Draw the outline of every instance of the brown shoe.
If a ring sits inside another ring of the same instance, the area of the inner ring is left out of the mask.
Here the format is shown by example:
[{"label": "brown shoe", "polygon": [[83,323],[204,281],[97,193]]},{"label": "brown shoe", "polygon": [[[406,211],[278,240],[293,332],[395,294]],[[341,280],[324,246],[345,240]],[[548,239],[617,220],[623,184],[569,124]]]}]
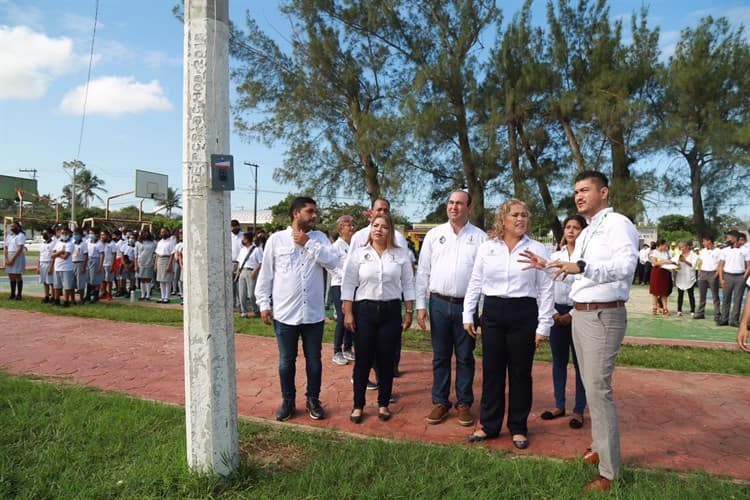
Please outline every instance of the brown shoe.
[{"label": "brown shoe", "polygon": [[442,422],[448,416],[449,410],[447,406],[440,404],[435,404],[431,412],[426,418],[427,424],[438,424]]},{"label": "brown shoe", "polygon": [[457,405],[457,415],[458,423],[462,426],[470,426],[474,424],[474,419],[471,413],[468,405],[462,403]]},{"label": "brown shoe", "polygon": [[582,459],[584,463],[593,465],[598,466],[599,462],[599,457],[598,453],[594,451],[589,447],[584,454]]},{"label": "brown shoe", "polygon": [[606,492],[610,490],[612,481],[600,475],[595,479],[589,483],[584,487],[584,492],[589,492],[593,491],[598,492]]}]

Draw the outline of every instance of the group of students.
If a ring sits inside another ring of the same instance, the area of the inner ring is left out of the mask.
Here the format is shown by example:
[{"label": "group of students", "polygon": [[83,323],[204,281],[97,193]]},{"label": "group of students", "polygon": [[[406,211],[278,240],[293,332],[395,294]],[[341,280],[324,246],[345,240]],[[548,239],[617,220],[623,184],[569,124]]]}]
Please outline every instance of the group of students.
[{"label": "group of students", "polygon": [[561,251],[550,256],[545,246],[529,237],[529,211],[524,201],[512,199],[499,206],[490,235],[470,223],[471,197],[465,190],[451,193],[446,208],[448,222],[429,231],[421,248],[415,277],[408,244],[392,223],[388,200],[374,200],[368,225],[355,233],[352,218],[344,216],[336,222],[339,238],[333,246],[325,234],[314,229],[317,217],[315,200],[303,197],[294,200],[290,209],[291,226],[267,238],[255,292],[262,320],[274,326],[279,353],[279,372],[282,402],[275,415],[280,422],[291,418],[296,410],[296,359],[300,339],[306,367],[306,410],[313,420],[326,416],[320,400],[322,365],[321,354],[324,319],[324,268],[333,274],[331,289],[338,318],[334,343],[334,362],[354,360],[351,422],[358,425],[366,419],[365,404],[370,372],[374,367],[377,378],[377,419],[389,420],[402,332],[411,326],[415,313],[422,329],[429,319],[433,350],[433,407],[426,419],[429,424],[441,424],[451,413],[451,362],[455,355],[455,409],[459,425],[474,425],[472,414],[475,342],[481,338],[483,376],[478,428],[467,438],[470,443],[499,437],[505,414],[513,445],[522,450],[529,446],[527,423],[532,404],[532,366],[536,347],[551,337],[553,352],[555,407],[541,414],[543,419],[554,419],[566,414],[565,387],[568,360],[573,347],[577,392],[570,428],[582,428],[584,406],[589,405],[593,441],[583,460],[599,465],[600,474],[586,489],[608,490],[620,467],[619,435],[611,385],[615,359],[625,333],[627,301],[638,254],[638,234],[630,220],[608,208],[608,180],[599,172],[587,171],[577,176],[574,195],[580,215],[565,220],[565,243]]},{"label": "group of students", "polygon": [[[178,229],[173,236],[166,227],[159,230],[159,239],[155,241],[149,229],[145,228],[139,232],[132,230],[110,230],[93,228],[85,232],[80,228],[71,229],[62,225],[43,228],[37,271],[44,290],[42,302],[63,307],[90,302],[111,301],[113,297],[131,296],[135,300],[137,287],[141,288],[138,300],[150,301],[154,280],[159,284],[161,295],[158,303],[170,303],[170,293],[182,295],[181,269],[182,265],[182,236]],[[6,269],[9,275],[18,267],[21,275],[25,266],[25,234],[21,228],[21,223],[17,221],[11,226],[13,246],[11,250],[21,252],[11,261],[6,259]],[[21,300],[22,285],[11,288],[11,298]],[[7,267],[7,263],[13,264],[13,269]],[[23,269],[19,263],[23,259]]]},{"label": "group of students", "polygon": [[[644,272],[641,281],[648,284],[653,300],[652,311],[654,315],[670,316],[668,301],[675,285],[678,291],[677,304],[677,315],[681,316],[683,311],[684,295],[688,296],[691,317],[695,319],[704,319],[708,290],[711,290],[714,308],[714,319],[717,325],[722,326],[739,327],[743,295],[746,288],[750,287],[750,245],[745,234],[735,230],[730,230],[725,234],[726,240],[723,246],[718,247],[712,237],[702,237],[700,250],[694,250],[691,242],[685,240],[671,246],[663,239],[649,245],[644,245],[639,254],[639,258]],[[697,311],[694,290],[697,285],[699,293]]]}]

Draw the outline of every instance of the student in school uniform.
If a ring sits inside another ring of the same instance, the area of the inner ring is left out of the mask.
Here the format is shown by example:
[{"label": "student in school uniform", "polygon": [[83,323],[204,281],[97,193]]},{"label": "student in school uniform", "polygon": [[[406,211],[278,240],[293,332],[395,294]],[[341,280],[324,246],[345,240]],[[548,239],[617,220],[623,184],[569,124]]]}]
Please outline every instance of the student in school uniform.
[{"label": "student in school uniform", "polygon": [[128,231],[124,239],[125,243],[122,250],[122,277],[127,289],[128,294],[135,291],[135,246],[136,242],[134,233],[132,231]]},{"label": "student in school uniform", "polygon": [[153,286],[154,272],[154,264],[156,243],[154,241],[150,231],[146,228],[144,228],[135,247],[135,270],[141,284],[141,294],[139,300],[151,301],[151,291]]},{"label": "student in school uniform", "polygon": [[112,290],[114,279],[114,270],[116,250],[116,244],[112,241],[111,234],[108,230],[102,230],[100,233],[100,240],[104,246],[103,259],[103,265],[104,275],[102,283],[102,290],[101,299],[111,301],[112,299]]},{"label": "student in school uniform", "polygon": [[104,277],[104,258],[105,244],[101,241],[98,229],[91,229],[88,234],[88,279],[89,287],[88,300],[93,303],[99,302],[101,286]]},{"label": "student in school uniform", "polygon": [[182,246],[182,229],[178,229],[173,232],[172,238],[175,250],[173,252],[174,256],[173,261],[173,277],[171,285],[171,295],[178,295],[182,299],[182,267],[176,253],[177,245],[180,245],[180,249]]},{"label": "student in school uniform", "polygon": [[126,242],[125,242],[120,229],[117,229],[112,232],[112,241],[115,247],[114,270],[114,297],[121,297],[126,295],[124,284],[122,277],[122,249]]},{"label": "student in school uniform", "polygon": [[74,269],[72,261],[72,256],[74,248],[74,244],[71,240],[71,232],[69,228],[63,227],[60,234],[60,239],[56,244],[51,256],[54,261],[54,276],[55,280],[54,289],[54,301],[55,305],[61,305],[64,307],[69,307],[71,303],[75,304],[74,292],[73,273]]},{"label": "student in school uniform", "polygon": [[39,283],[43,285],[44,291],[43,303],[50,303],[53,299],[54,279],[54,275],[52,271],[52,259],[51,255],[53,251],[57,240],[54,238],[52,228],[45,228],[42,234],[43,242],[40,247],[40,251],[38,265]]},{"label": "student in school uniform", "polygon": [[172,270],[174,255],[174,242],[171,238],[170,231],[166,228],[160,229],[160,238],[156,245],[155,251],[156,261],[156,280],[159,284],[160,290],[160,298],[159,303],[165,304],[170,302],[169,296],[172,279]]},{"label": "student in school uniform", "polygon": [[4,259],[6,272],[10,282],[10,292],[9,300],[22,300],[23,280],[23,274],[25,270],[26,259],[25,258],[25,249],[26,237],[20,221],[14,221],[10,226],[10,234],[5,235]]},{"label": "student in school uniform", "polygon": [[72,257],[74,280],[74,289],[79,293],[79,303],[83,303],[87,281],[87,275],[88,247],[87,243],[83,239],[83,233],[80,228],[76,228],[73,232],[73,252]]},{"label": "student in school uniform", "polygon": [[173,262],[178,266],[179,271],[179,275],[177,279],[177,286],[178,294],[180,298],[180,305],[183,305],[184,282],[183,277],[184,277],[183,268],[183,250],[184,246],[182,234],[180,229],[177,236],[177,242],[175,245]]}]

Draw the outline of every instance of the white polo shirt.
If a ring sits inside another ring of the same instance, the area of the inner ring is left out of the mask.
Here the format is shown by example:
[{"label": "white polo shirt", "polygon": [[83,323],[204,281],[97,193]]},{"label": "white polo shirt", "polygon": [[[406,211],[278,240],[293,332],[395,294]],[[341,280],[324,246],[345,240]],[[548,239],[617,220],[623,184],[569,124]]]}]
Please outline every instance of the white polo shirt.
[{"label": "white polo shirt", "polygon": [[54,271],[73,271],[74,267],[72,261],[72,256],[74,249],[74,243],[70,240],[66,242],[59,239],[54,248],[54,252],[62,251],[66,252],[66,257],[61,259],[60,255],[56,257],[54,263]]},{"label": "white polo shirt", "polygon": [[723,273],[737,274],[744,273],[746,264],[745,261],[746,254],[744,248],[727,247],[722,249],[719,258],[719,260],[724,262]]},{"label": "white polo shirt", "polygon": [[716,271],[718,268],[719,258],[721,249],[715,247],[712,249],[702,248],[699,253],[700,261],[701,261],[700,268],[701,271],[712,272]]}]

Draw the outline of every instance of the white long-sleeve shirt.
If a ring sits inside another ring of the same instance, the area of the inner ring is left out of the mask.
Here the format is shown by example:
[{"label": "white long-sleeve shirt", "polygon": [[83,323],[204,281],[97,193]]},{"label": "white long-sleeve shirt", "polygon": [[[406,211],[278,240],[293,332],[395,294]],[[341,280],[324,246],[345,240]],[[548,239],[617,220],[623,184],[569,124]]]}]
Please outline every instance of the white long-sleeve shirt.
[{"label": "white long-sleeve shirt", "polygon": [[326,235],[318,230],[308,232],[309,240],[303,247],[295,244],[292,235],[292,227],[271,234],[264,248],[264,256],[255,291],[258,304],[261,310],[270,310],[273,301],[273,316],[277,321],[290,325],[310,324],[323,321],[325,317],[323,268],[334,270],[338,262],[338,255],[331,249],[331,245]]},{"label": "white long-sleeve shirt", "polygon": [[527,297],[536,299],[538,307],[538,321],[536,332],[548,337],[553,322],[552,317],[554,313],[553,286],[550,273],[545,270],[523,269],[526,265],[519,262],[521,252],[528,250],[548,260],[549,256],[543,244],[524,235],[520,242],[511,251],[502,239],[495,238],[488,240],[479,247],[464,300],[463,324],[471,323],[481,295],[508,298],[518,298]]},{"label": "white long-sleeve shirt", "polygon": [[[554,303],[557,304],[573,306],[573,302],[570,296],[571,288],[574,280],[574,276],[568,276],[564,279],[560,278],[554,281]],[[550,257],[550,261],[555,261],[572,262],[567,246],[562,249],[552,253]]]},{"label": "white long-sleeve shirt", "polygon": [[418,268],[416,276],[416,309],[426,309],[427,292],[435,293],[446,296],[457,298],[461,298],[465,296],[477,252],[481,244],[487,240],[487,233],[468,222],[461,229],[457,235],[450,223],[445,223],[430,230],[426,235],[421,247]]},{"label": "white long-sleeve shirt", "polygon": [[378,255],[377,251],[369,245],[352,250],[344,269],[341,294],[341,299],[351,301],[371,300],[380,301],[401,300],[403,293],[403,300],[412,301],[415,295],[412,265],[408,254],[410,250],[400,247],[389,248],[383,251],[382,255]]},{"label": "white long-sleeve shirt", "polygon": [[350,246],[343,238],[339,237],[332,245],[332,249],[336,252],[339,258],[339,263],[337,267],[334,271],[331,271],[331,286],[341,286],[343,277],[344,268],[347,258]]},{"label": "white long-sleeve shirt", "polygon": [[575,303],[598,303],[628,300],[633,276],[638,258],[638,233],[632,222],[626,217],[613,211],[611,207],[600,211],[592,218],[576,240],[576,246],[571,259],[574,263],[582,259],[586,264],[584,274],[576,274],[571,291],[571,297]]}]

